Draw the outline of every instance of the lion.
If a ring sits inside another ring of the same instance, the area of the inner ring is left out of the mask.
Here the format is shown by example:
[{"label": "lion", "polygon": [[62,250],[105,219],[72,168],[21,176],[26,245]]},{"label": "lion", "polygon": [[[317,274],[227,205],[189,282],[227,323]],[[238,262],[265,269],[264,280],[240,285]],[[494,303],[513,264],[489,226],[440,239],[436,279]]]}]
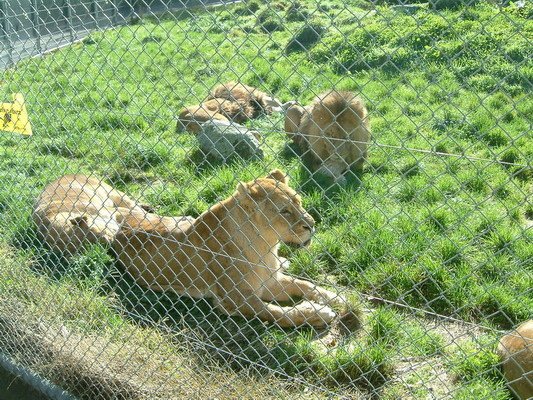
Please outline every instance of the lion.
[{"label": "lion", "polygon": [[[302,206],[300,197],[288,184],[288,179],[282,171],[274,170],[268,176],[246,183],[240,182],[232,196],[214,205],[185,227],[169,230],[157,223],[134,221],[132,225],[125,223],[115,237],[113,248],[118,260],[139,285],[155,291],[169,291],[194,298],[210,298],[217,309],[226,315],[260,319],[284,327],[292,327],[307,324],[320,327],[329,323],[337,316],[332,306],[345,304],[345,300],[336,294],[305,280],[293,278],[283,273],[282,258],[277,255],[280,242],[306,247],[310,242],[314,231],[314,220]],[[295,297],[303,298],[302,302],[292,306],[282,306],[273,303],[288,301]]]},{"label": "lion", "polygon": [[221,98],[233,101],[243,102],[252,108],[252,112],[249,119],[256,118],[263,114],[272,114],[272,112],[277,110],[277,107],[281,107],[282,103],[277,99],[273,98],[256,88],[232,81],[215,87],[209,97],[209,99]]},{"label": "lion", "polygon": [[242,124],[250,119],[254,112],[251,105],[241,100],[236,101],[222,98],[212,98],[198,105],[185,107],[180,113],[178,117],[178,130],[184,130],[196,134],[200,132],[202,123],[209,121],[220,121],[228,123],[232,121],[238,124]]},{"label": "lion", "polygon": [[274,112],[281,112],[295,102],[282,103],[277,99],[269,96],[265,93],[253,87],[245,85],[241,83],[231,81],[217,86],[216,86],[205,101],[198,105],[188,106],[182,109],[178,116],[177,130],[184,130],[196,134],[200,132],[202,123],[210,121],[217,121],[230,122],[238,124],[242,124],[263,114],[270,114]]},{"label": "lion", "polygon": [[33,209],[32,218],[38,229],[38,233],[42,241],[51,249],[69,256],[76,254],[85,244],[93,243],[110,244],[119,230],[122,216],[133,212],[144,217],[150,209],[147,205],[139,204],[124,194],[96,178],[77,174],[79,175],[66,175],[49,184],[38,197]]},{"label": "lion", "polygon": [[504,377],[507,381],[512,392],[521,400],[531,399],[533,396],[533,320],[528,320],[520,325],[516,330],[503,336],[500,340],[498,345],[497,352],[502,361]]},{"label": "lion", "polygon": [[311,104],[305,107],[295,104],[288,108],[286,113],[284,127],[289,137],[310,160],[310,169],[314,172],[331,177],[336,183],[345,183],[344,173],[351,168],[361,170],[367,157],[367,146],[370,139],[370,127],[367,109],[361,99],[352,93],[332,90],[317,96]]}]

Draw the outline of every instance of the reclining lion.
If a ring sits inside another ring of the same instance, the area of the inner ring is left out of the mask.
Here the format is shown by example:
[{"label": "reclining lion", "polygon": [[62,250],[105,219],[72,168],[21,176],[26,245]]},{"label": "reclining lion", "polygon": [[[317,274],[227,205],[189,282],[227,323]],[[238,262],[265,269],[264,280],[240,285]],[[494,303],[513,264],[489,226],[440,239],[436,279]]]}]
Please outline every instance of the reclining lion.
[{"label": "reclining lion", "polygon": [[242,102],[250,107],[252,111],[248,114],[250,119],[259,117],[262,114],[270,114],[282,105],[280,101],[269,96],[265,93],[256,88],[232,81],[219,85],[214,88],[208,99],[214,99],[218,98],[225,99],[232,101]]},{"label": "reclining lion", "polygon": [[[225,314],[255,317],[287,327],[309,324],[315,326],[323,326],[332,321],[337,314],[327,304],[344,303],[343,299],[331,292],[304,280],[292,278],[282,272],[278,250],[280,242],[304,246],[310,242],[314,229],[314,220],[302,207],[300,197],[287,184],[288,180],[280,170],[274,170],[267,177],[246,183],[240,183],[232,196],[208,209],[188,226],[170,230],[156,223],[135,221],[131,224],[125,222],[116,236],[113,246],[119,261],[140,285],[158,291],[170,291],[195,298],[211,298],[218,309]],[[293,296],[304,298],[301,303],[287,308],[270,302],[289,301]]]},{"label": "reclining lion", "polygon": [[198,105],[185,107],[180,113],[178,117],[178,130],[185,130],[197,134],[201,131],[201,123],[214,120],[214,121],[233,122],[241,124],[249,120],[253,111],[250,105],[242,101],[234,101],[221,98],[212,98]]},{"label": "reclining lion", "polygon": [[230,122],[241,124],[251,119],[259,117],[262,114],[269,114],[280,111],[294,103],[290,102],[282,104],[279,100],[269,96],[265,93],[253,87],[232,81],[216,86],[212,91],[206,100],[198,105],[188,106],[181,110],[178,116],[177,130],[185,130],[196,134],[200,132],[202,123],[209,121],[217,121]]},{"label": "reclining lion", "polygon": [[361,169],[367,156],[367,145],[370,140],[370,130],[367,109],[360,98],[349,92],[338,92],[333,90],[320,95],[308,106],[293,105],[287,109],[285,121],[285,130],[290,138],[298,145],[303,153],[310,158],[310,166],[311,170],[330,177],[339,183],[344,183],[345,179],[343,175],[349,168]]},{"label": "reclining lion", "polygon": [[82,175],[65,175],[48,185],[38,198],[33,210],[32,218],[38,229],[38,233],[42,241],[51,249],[69,255],[75,254],[85,243],[111,243],[119,229],[121,216],[131,213],[136,213],[141,216],[145,216],[147,206],[140,205],[123,193],[115,189],[98,179]]}]

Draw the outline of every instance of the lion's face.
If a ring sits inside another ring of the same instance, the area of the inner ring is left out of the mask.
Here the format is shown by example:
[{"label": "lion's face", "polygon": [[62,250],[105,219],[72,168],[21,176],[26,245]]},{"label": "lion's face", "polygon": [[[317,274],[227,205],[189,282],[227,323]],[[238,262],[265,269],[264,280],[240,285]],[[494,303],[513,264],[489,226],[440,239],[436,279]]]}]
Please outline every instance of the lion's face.
[{"label": "lion's face", "polygon": [[72,224],[71,233],[78,239],[80,243],[87,241],[91,243],[95,243],[99,242],[103,244],[110,243],[114,240],[114,238],[120,227],[115,220],[97,217],[83,216],[73,218],[69,221]]},{"label": "lion's face", "polygon": [[240,184],[237,194],[241,203],[248,209],[255,224],[266,234],[274,234],[279,241],[289,244],[300,246],[306,246],[310,243],[314,230],[315,221],[312,217],[302,206],[301,197],[289,186],[287,177],[280,170],[274,170],[267,177],[244,184]]}]

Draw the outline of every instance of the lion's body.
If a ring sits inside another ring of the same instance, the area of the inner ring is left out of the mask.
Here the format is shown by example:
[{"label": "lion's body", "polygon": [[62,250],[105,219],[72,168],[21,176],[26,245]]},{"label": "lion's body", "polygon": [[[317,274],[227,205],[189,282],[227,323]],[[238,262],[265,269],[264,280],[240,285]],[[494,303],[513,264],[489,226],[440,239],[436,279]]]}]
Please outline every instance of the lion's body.
[{"label": "lion's body", "polygon": [[144,215],[146,211],[138,204],[123,193],[114,189],[100,180],[82,175],[65,175],[48,185],[40,195],[33,209],[32,218],[37,227],[40,237],[51,249],[70,255],[74,254],[86,243],[110,243],[119,229],[118,216],[125,213],[136,212]]},{"label": "lion's body", "polygon": [[209,121],[216,120],[225,122],[229,121],[240,124],[264,114],[270,114],[273,110],[282,106],[279,100],[271,98],[265,93],[255,88],[236,82],[228,82],[215,87],[206,100],[199,105],[189,106],[181,110],[178,116],[178,130],[185,130],[196,134],[200,131],[202,123]]},{"label": "lion's body", "polygon": [[[264,320],[276,322],[282,326],[294,326],[307,323],[319,326],[330,322],[336,314],[327,306],[317,304],[335,301],[336,295],[306,281],[295,279],[283,274],[277,252],[280,241],[301,245],[310,241],[314,222],[301,206],[299,196],[285,183],[269,177],[245,184],[241,183],[233,196],[213,206],[197,218],[173,229],[154,223],[124,225],[116,237],[114,248],[119,260],[140,285],[159,291],[167,290],[197,298],[211,298],[220,310],[229,315],[256,316]],[[293,307],[280,307],[269,302],[290,300],[291,296],[301,296],[307,300]],[[281,171],[274,171],[271,175],[280,178]]]},{"label": "lion's body", "polygon": [[216,86],[210,95],[209,99],[220,98],[232,101],[243,102],[251,107],[252,111],[250,118],[256,118],[263,114],[271,114],[273,106],[279,105],[279,102],[274,102],[275,99],[273,99],[265,93],[256,88],[232,81]]},{"label": "lion's body", "polygon": [[197,134],[199,133],[201,128],[200,124],[211,120],[226,121],[232,121],[240,124],[252,118],[254,111],[252,107],[247,103],[243,101],[234,101],[222,98],[213,98],[203,102],[199,105],[186,107],[179,114],[178,119],[181,129]]},{"label": "lion's body", "polygon": [[285,122],[285,129],[289,136],[311,159],[311,169],[332,177],[336,180],[343,180],[342,175],[350,168],[361,169],[367,156],[367,146],[370,139],[370,129],[367,110],[360,98],[348,92],[329,91],[317,97],[309,106],[303,107],[296,105],[287,110]]},{"label": "lion's body", "polygon": [[511,389],[520,400],[524,400],[533,398],[533,320],[530,320],[520,325],[516,330],[502,337],[498,346],[498,353],[502,360],[504,375]]}]

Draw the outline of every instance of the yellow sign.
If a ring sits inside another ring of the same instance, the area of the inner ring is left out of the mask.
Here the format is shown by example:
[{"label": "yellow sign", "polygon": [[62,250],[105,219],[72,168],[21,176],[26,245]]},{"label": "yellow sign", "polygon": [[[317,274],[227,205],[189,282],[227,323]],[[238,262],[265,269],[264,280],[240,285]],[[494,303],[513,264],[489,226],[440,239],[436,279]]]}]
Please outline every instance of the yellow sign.
[{"label": "yellow sign", "polygon": [[13,103],[0,103],[0,131],[5,131],[19,133],[25,135],[32,135],[32,131],[28,115],[23,96],[20,92],[13,94]]}]

